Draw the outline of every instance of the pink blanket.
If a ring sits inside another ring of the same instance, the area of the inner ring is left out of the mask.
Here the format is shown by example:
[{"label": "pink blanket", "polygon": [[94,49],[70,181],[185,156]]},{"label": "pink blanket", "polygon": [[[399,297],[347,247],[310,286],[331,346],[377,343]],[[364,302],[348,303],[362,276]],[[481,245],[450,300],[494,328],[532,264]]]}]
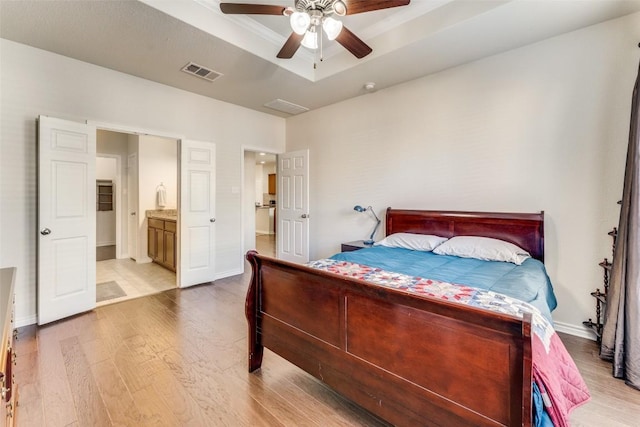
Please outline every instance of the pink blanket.
[{"label": "pink blanket", "polygon": [[539,336],[534,333],[532,342],[533,378],[541,391],[546,409],[555,427],[566,427],[570,425],[568,417],[571,411],[578,406],[587,402],[590,398],[589,392],[575,364],[555,331],[550,338],[549,349],[548,353]]}]

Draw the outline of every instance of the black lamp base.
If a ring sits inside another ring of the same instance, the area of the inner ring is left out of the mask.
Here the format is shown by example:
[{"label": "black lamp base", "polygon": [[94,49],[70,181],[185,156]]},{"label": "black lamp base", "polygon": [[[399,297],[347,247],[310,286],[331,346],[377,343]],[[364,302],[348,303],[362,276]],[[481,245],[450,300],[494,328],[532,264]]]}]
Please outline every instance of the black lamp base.
[{"label": "black lamp base", "polygon": [[371,246],[376,242],[372,239],[367,239],[369,240],[364,240],[363,243],[365,245]]}]

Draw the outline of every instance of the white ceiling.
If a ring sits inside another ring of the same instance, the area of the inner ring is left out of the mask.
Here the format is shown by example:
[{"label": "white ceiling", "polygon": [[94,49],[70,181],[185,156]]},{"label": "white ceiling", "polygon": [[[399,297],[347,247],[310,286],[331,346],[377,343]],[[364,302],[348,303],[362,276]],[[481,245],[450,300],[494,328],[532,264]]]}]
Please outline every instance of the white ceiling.
[{"label": "white ceiling", "polygon": [[[408,6],[342,17],[344,24],[374,49],[372,54],[359,60],[335,42],[325,45],[323,62],[302,46],[292,59],[282,60],[275,57],[290,33],[287,17],[224,15],[219,10],[219,0],[67,1],[14,1],[0,0],[0,37],[252,109],[283,117],[289,115],[264,107],[265,103],[280,99],[314,109],[366,93],[364,83],[375,82],[378,90],[487,56],[515,48],[596,23],[640,11],[640,0],[413,0]],[[191,76],[179,70],[190,61],[224,74],[213,82]],[[291,6],[294,0],[234,0],[238,2]]]}]

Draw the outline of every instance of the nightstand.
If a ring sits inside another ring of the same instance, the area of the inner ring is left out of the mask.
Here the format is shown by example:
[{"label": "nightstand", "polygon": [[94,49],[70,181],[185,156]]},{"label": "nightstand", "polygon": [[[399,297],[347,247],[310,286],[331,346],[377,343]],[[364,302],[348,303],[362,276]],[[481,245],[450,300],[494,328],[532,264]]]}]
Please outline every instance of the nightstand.
[{"label": "nightstand", "polygon": [[341,252],[347,252],[354,251],[365,248],[369,248],[373,246],[372,244],[365,244],[363,240],[356,240],[358,241],[353,241],[341,244]]}]

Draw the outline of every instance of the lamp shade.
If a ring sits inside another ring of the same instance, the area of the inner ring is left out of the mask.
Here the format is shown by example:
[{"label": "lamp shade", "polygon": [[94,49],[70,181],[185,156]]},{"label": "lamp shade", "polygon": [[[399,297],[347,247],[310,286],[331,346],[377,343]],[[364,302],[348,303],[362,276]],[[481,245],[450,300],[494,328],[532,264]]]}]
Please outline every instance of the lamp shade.
[{"label": "lamp shade", "polygon": [[323,22],[323,28],[329,40],[334,40],[339,35],[343,28],[343,24],[341,21],[334,19],[330,17],[326,17]]},{"label": "lamp shade", "polygon": [[301,35],[305,34],[310,24],[311,20],[310,16],[304,12],[293,12],[290,17],[290,24],[293,31],[298,34]]},{"label": "lamp shade", "polygon": [[318,44],[317,33],[312,31],[307,31],[301,43],[304,47],[314,50],[318,48]]}]

